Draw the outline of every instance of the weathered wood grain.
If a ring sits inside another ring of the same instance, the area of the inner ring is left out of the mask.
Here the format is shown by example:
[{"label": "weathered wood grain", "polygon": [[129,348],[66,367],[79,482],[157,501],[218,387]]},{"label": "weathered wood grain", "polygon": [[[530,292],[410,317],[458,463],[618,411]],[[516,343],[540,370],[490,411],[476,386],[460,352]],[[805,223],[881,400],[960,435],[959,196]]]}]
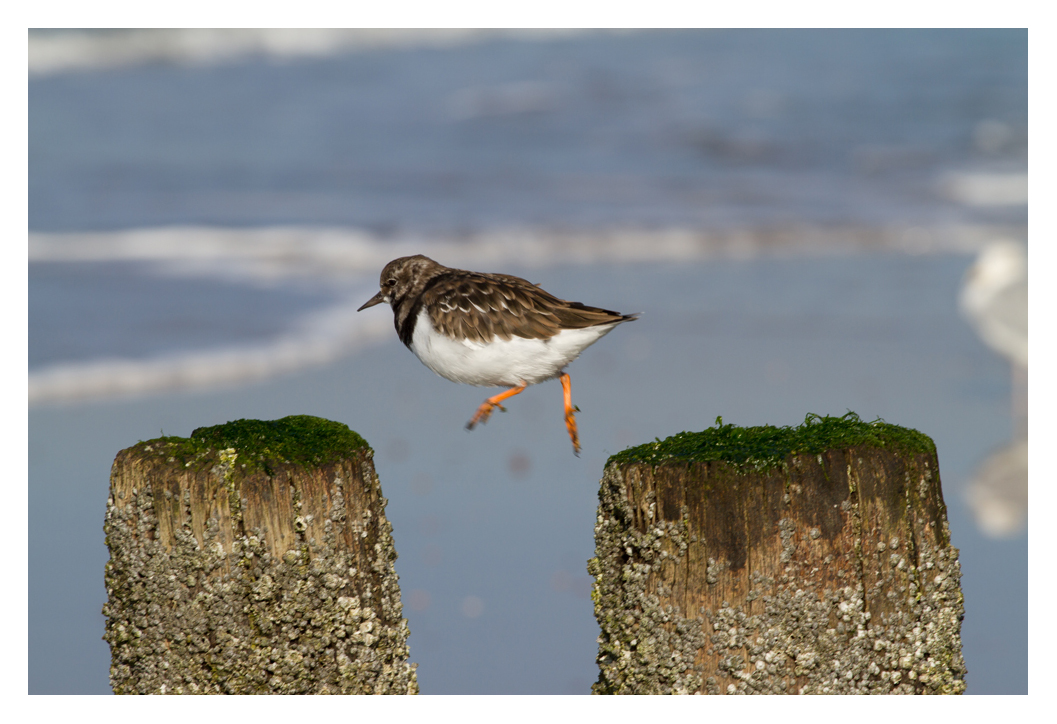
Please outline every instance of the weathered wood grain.
[{"label": "weathered wood grain", "polygon": [[[118,453],[113,466],[105,527],[111,557],[105,573],[107,593],[105,638],[112,648],[111,685],[116,693],[417,693],[416,667],[408,662],[407,631],[393,562],[396,555],[369,446],[336,451],[327,462],[314,465],[273,456],[271,447],[258,454],[235,448],[215,449],[193,439],[165,438],[140,444]],[[297,419],[312,425],[338,425],[313,418]]]},{"label": "weathered wood grain", "polygon": [[777,467],[741,465],[723,461],[609,462],[601,482],[595,557],[588,566],[595,580],[595,608],[601,631],[595,693],[962,693],[965,687],[960,635],[963,606],[957,550],[951,546],[935,453],[862,445],[815,454],[790,455]]}]

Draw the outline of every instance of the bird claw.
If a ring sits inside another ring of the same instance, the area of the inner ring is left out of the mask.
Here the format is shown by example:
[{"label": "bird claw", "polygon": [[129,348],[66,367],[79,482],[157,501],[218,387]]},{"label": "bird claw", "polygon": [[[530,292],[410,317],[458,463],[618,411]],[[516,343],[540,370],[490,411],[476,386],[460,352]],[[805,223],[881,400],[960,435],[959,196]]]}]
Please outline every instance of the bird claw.
[{"label": "bird claw", "polygon": [[472,430],[478,422],[482,423],[486,422],[495,408],[503,412],[507,411],[500,401],[517,394],[524,390],[527,385],[521,384],[485,401],[478,409],[476,413],[466,426],[466,429]]},{"label": "bird claw", "polygon": [[485,402],[478,410],[472,419],[467,423],[466,428],[468,430],[472,430],[479,422],[483,424],[486,423],[490,416],[494,407],[498,407],[502,411],[507,411],[501,405]]},{"label": "bird claw", "polygon": [[466,430],[473,430],[478,423],[485,423],[490,415],[491,410],[487,408],[482,407],[466,425]]},{"label": "bird claw", "polygon": [[581,449],[576,423],[571,411],[565,418],[567,430],[573,446],[574,454],[579,457]]}]

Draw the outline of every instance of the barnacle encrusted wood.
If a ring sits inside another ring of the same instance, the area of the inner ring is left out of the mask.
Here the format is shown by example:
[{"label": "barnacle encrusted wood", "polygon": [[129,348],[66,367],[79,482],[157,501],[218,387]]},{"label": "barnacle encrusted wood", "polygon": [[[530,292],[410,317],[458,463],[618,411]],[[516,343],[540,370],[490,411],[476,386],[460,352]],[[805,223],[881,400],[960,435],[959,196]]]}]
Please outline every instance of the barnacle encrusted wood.
[{"label": "barnacle encrusted wood", "polygon": [[850,413],[841,418],[811,416],[798,428],[716,426],[701,433],[685,433],[620,453],[609,460],[602,479],[596,533],[596,557],[589,562],[597,620],[601,628],[596,693],[963,693],[965,672],[959,629],[964,614],[957,549],[951,546],[934,444],[923,434],[878,421],[866,424]]},{"label": "barnacle encrusted wood", "polygon": [[114,693],[418,693],[415,665],[408,662],[407,632],[393,560],[397,558],[371,450],[362,438],[341,424],[306,415],[271,421],[243,420],[194,431],[190,438],[166,437],[140,443],[119,453],[114,462],[104,530],[111,557],[104,572],[108,598],[103,610],[112,658],[110,680]]}]

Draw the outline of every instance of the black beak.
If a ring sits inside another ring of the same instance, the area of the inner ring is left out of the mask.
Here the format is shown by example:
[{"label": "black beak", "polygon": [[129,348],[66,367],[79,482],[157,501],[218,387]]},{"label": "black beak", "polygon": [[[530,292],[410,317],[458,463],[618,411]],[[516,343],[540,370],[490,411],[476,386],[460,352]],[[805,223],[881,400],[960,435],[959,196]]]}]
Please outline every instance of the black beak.
[{"label": "black beak", "polygon": [[383,292],[379,291],[378,293],[358,309],[357,311],[361,311],[365,309],[376,305],[381,303],[385,301],[385,296]]}]

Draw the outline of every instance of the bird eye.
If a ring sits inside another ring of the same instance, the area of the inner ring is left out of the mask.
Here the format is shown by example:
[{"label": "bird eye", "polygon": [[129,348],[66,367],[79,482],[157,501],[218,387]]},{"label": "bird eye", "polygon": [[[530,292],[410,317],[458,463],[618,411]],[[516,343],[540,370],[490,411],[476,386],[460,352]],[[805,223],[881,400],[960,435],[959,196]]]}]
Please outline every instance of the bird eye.
[{"label": "bird eye", "polygon": [[386,283],[387,286],[394,286],[396,282],[395,278],[389,278]]}]

